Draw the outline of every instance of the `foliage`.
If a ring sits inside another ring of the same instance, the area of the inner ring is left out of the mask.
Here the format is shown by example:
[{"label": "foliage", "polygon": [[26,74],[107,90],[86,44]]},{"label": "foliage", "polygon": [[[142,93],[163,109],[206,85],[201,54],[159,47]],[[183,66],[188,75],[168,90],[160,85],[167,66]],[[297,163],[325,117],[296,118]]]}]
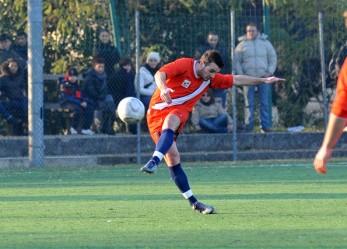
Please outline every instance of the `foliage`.
[{"label": "foliage", "polygon": [[[44,49],[45,66],[44,71],[47,73],[61,73],[65,71],[68,66],[73,65],[80,69],[88,65],[93,46],[98,30],[103,27],[111,27],[107,1],[78,0],[70,1],[62,1],[56,0],[54,1],[43,1],[43,27]],[[27,19],[26,15],[27,1],[21,0],[11,1],[13,0],[2,0],[2,10],[4,14],[0,15],[1,31],[14,34],[15,30],[22,29],[27,30]]]}]

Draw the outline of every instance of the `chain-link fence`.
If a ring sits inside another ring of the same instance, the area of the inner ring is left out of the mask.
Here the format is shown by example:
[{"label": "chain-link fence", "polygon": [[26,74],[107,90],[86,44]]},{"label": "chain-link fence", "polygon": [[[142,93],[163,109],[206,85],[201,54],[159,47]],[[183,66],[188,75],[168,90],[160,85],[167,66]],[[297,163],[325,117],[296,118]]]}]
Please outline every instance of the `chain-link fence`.
[{"label": "chain-link fence", "polygon": [[[218,39],[216,49],[221,51],[226,65],[222,73],[240,72],[235,60],[248,55],[240,53],[236,59],[237,48],[245,39],[251,22],[273,47],[277,57],[274,73],[270,70],[259,76],[275,75],[285,78],[287,82],[273,85],[265,101],[269,106],[269,126],[265,128],[260,118],[262,111],[258,108],[265,100],[260,97],[262,89],[255,89],[255,100],[247,99],[244,88],[237,88],[234,95],[231,91],[214,91],[215,98],[221,100],[230,116],[234,116],[237,132],[260,132],[260,128],[273,131],[286,131],[291,127],[303,126],[307,131],[322,131],[324,127],[324,107],[323,96],[327,96],[327,105],[332,101],[337,80],[330,76],[327,69],[322,75],[321,48],[325,57],[323,64],[328,69],[329,62],[335,51],[346,42],[346,30],[344,26],[342,14],[347,6],[343,1],[263,1],[259,0],[241,1],[218,0],[214,1],[176,1],[162,0],[158,1],[146,0],[136,1],[119,0],[111,1],[43,1],[44,113],[44,135],[96,134],[90,137],[99,138],[104,135],[123,134],[137,134],[136,126],[127,126],[116,117],[114,110],[121,99],[128,96],[138,96],[145,103],[149,100],[153,92],[149,79],[159,67],[178,58],[191,57],[196,59]],[[27,2],[22,0],[13,1],[1,0],[3,13],[0,17],[1,24],[0,31],[10,43],[10,47],[19,53],[27,48],[25,44],[20,45],[21,31],[28,32],[27,14]],[[1,86],[2,100],[13,119],[8,114],[2,115],[0,131],[4,135],[27,135],[27,119],[21,107],[11,108],[11,99],[6,89]],[[183,132],[188,133],[196,133],[196,128],[190,121]],[[249,129],[250,105],[254,110],[253,129]],[[95,66],[104,63],[106,73],[97,74]],[[323,36],[319,36],[319,13],[322,13]],[[144,119],[140,125],[141,134],[147,134],[146,121]],[[19,84],[17,88],[28,95],[26,84]],[[105,87],[87,87],[95,82],[101,85],[107,82]],[[242,68],[246,62],[238,61],[242,72],[247,73],[247,68]],[[147,68],[148,75],[143,79],[146,73],[141,73],[141,67]],[[257,53],[264,55],[264,48],[259,46]],[[79,154],[78,149],[84,154],[82,147],[74,149],[74,153]],[[137,85],[133,84],[137,74],[140,78]],[[326,89],[323,93],[322,81],[326,83]],[[159,64],[150,65],[150,58]],[[4,50],[5,43],[1,42],[1,50]],[[90,109],[84,106],[83,102],[87,102]],[[70,81],[76,75],[76,83]],[[1,57],[2,63],[9,58]],[[231,11],[235,18],[231,21]],[[324,42],[322,47],[320,41],[322,37]],[[114,102],[109,102],[108,94]],[[102,58],[101,62],[92,59]],[[136,28],[136,17],[139,24]],[[26,77],[25,69],[22,77]]]}]

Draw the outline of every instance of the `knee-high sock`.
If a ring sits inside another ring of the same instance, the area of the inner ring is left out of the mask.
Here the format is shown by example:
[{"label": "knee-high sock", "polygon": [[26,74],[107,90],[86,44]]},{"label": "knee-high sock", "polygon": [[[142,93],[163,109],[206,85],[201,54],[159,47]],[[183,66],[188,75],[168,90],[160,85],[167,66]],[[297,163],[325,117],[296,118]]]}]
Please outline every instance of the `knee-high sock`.
[{"label": "knee-high sock", "polygon": [[156,146],[155,151],[152,158],[158,165],[161,160],[162,160],[164,156],[170,148],[172,145],[174,141],[174,131],[170,129],[164,129],[160,137]]},{"label": "knee-high sock", "polygon": [[169,169],[171,176],[172,180],[173,180],[178,188],[181,192],[184,197],[188,200],[191,205],[193,204],[198,200],[194,197],[193,193],[190,188],[187,176],[186,175],[182,168],[180,163],[172,167],[169,167]]}]

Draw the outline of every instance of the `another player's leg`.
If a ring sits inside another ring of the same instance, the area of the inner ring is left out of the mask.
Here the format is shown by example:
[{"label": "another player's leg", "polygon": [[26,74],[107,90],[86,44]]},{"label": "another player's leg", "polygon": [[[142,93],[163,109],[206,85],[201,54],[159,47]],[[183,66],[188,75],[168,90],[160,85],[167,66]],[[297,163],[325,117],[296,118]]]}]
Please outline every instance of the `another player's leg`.
[{"label": "another player's leg", "polygon": [[166,118],[163,125],[163,129],[161,133],[160,137],[157,143],[155,150],[151,159],[140,169],[142,172],[151,174],[155,173],[158,165],[172,145],[174,141],[175,134],[175,130],[177,129],[180,124],[180,120],[177,116],[173,114],[169,114]]},{"label": "another player's leg", "polygon": [[172,146],[168,152],[165,157],[165,159],[168,165],[175,165],[173,166],[169,166],[169,171],[171,175],[172,180],[173,180],[178,188],[181,192],[185,199],[187,199],[193,209],[203,214],[210,214],[214,212],[214,208],[211,206],[206,205],[198,201],[196,197],[194,195],[189,185],[188,179],[180,163],[180,158],[176,145],[175,141]]}]

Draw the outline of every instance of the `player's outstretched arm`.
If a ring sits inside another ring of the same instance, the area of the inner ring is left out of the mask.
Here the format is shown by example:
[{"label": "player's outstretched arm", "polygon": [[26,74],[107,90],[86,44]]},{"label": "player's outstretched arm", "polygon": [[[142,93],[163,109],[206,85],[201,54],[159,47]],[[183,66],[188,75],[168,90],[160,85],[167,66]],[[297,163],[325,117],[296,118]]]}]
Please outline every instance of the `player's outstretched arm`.
[{"label": "player's outstretched arm", "polygon": [[285,80],[285,79],[272,76],[272,77],[261,78],[259,77],[254,77],[243,75],[234,75],[234,82],[233,84],[237,86],[251,86],[256,85],[262,83],[271,84],[277,82],[284,82]]},{"label": "player's outstretched arm", "polygon": [[347,122],[347,119],[339,117],[331,113],[329,119],[327,130],[326,130],[323,142],[321,147],[317,153],[314,159],[313,165],[317,173],[327,174],[326,166],[328,161],[331,156],[333,149],[341,135],[342,135],[343,130],[346,126]]}]

